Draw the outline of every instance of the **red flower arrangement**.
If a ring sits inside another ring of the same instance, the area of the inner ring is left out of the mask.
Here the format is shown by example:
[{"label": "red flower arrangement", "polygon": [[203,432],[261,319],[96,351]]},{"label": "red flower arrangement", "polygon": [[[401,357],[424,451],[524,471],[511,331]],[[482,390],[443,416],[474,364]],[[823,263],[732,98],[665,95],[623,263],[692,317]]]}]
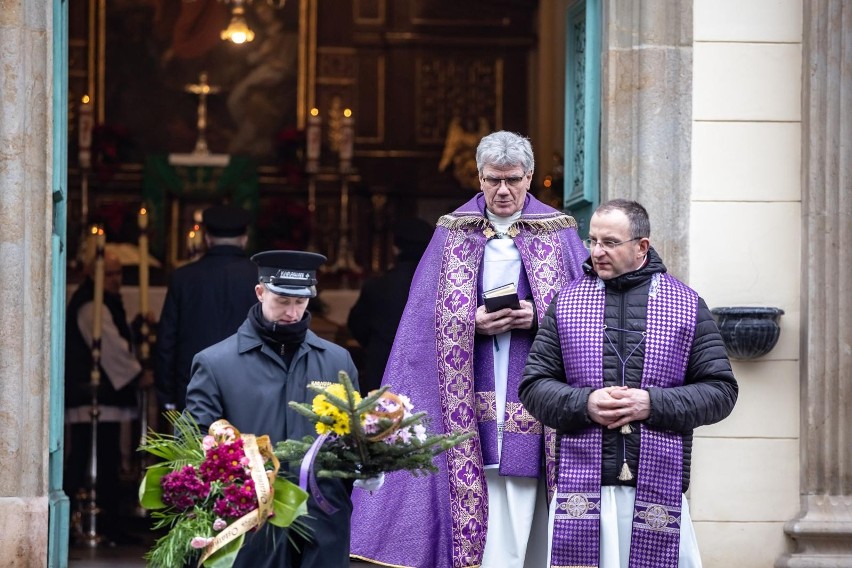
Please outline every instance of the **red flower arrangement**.
[{"label": "red flower arrangement", "polygon": [[169,532],[157,541],[144,558],[154,567],[182,566],[200,555],[199,565],[231,566],[244,542],[245,533],[260,527],[266,522],[303,533],[305,529],[296,520],[306,513],[307,494],[296,485],[277,476],[279,464],[268,437],[242,434],[226,421],[221,420],[211,425],[208,435],[202,437],[198,427],[189,415],[169,411],[166,416],[175,428],[175,436],[150,433],[142,449],[166,460],[149,468],[140,488],[140,501],[144,508],[153,510],[154,528],[169,527]]}]

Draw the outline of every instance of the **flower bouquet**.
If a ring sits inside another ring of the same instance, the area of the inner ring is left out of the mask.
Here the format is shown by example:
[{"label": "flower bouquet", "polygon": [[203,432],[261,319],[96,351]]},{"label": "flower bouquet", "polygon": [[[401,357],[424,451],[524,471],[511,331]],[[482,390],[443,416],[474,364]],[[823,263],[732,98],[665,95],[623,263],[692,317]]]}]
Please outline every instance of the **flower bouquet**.
[{"label": "flower bouquet", "polygon": [[392,393],[387,386],[374,391],[364,398],[355,390],[347,373],[340,371],[339,382],[326,387],[309,386],[317,393],[311,404],[290,402],[290,406],[316,424],[317,438],[306,437],[302,440],[285,440],[276,445],[275,454],[281,461],[290,462],[302,461],[303,478],[307,466],[312,476],[365,480],[375,478],[386,472],[407,470],[418,476],[438,471],[433,462],[434,456],[468,439],[472,433],[428,434],[426,429],[427,417],[425,412],[414,412],[410,400],[404,395]]},{"label": "flower bouquet", "polygon": [[220,420],[210,426],[208,435],[202,437],[199,427],[188,413],[169,411],[165,415],[174,428],[175,435],[165,435],[151,431],[141,449],[159,457],[162,461],[148,468],[139,490],[140,503],[145,508],[153,511],[154,529],[168,528],[168,533],[159,539],[145,557],[151,567],[168,568],[182,566],[198,557],[198,566],[225,568],[232,566],[248,532],[260,527],[266,522],[304,534],[306,529],[297,519],[307,513],[307,493],[294,484],[278,476],[279,462],[274,453],[268,436],[242,434],[225,420]]}]

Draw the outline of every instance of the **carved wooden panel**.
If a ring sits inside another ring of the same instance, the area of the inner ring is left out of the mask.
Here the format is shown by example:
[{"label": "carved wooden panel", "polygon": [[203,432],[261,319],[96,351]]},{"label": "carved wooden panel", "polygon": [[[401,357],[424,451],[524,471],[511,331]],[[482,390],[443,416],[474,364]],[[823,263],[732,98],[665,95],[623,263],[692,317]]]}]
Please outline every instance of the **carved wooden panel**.
[{"label": "carved wooden panel", "polygon": [[353,0],[353,21],[356,26],[367,26],[376,25],[381,26],[386,23],[386,0]]},{"label": "carved wooden panel", "polygon": [[415,98],[417,107],[416,118],[416,142],[421,143],[443,143],[448,126],[453,118],[460,118],[464,122],[476,122],[483,117],[494,130],[502,127],[502,86],[503,62],[501,58],[433,56],[418,58],[416,63],[417,73],[417,84]]}]

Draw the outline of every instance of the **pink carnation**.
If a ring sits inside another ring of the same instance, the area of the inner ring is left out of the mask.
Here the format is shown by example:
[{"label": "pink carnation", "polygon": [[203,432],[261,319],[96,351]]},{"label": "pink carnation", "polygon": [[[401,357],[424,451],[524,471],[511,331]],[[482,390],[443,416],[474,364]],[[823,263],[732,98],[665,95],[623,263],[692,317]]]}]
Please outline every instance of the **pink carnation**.
[{"label": "pink carnation", "polygon": [[214,540],[213,538],[197,537],[193,537],[190,542],[191,547],[195,549],[203,549]]},{"label": "pink carnation", "polygon": [[208,435],[203,438],[202,443],[202,449],[206,452],[218,444],[213,436]]}]

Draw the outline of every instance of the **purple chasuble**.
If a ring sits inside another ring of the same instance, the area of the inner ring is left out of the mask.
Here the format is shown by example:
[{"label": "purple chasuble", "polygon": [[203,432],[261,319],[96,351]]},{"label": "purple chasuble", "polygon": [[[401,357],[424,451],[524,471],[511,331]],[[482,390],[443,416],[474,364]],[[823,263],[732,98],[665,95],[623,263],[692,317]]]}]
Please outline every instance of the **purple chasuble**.
[{"label": "purple chasuble", "polygon": [[[479,360],[481,351],[475,347],[475,312],[481,296],[480,277],[486,238],[483,231],[491,226],[484,213],[484,198],[481,193],[453,213],[442,217],[416,272],[383,379],[396,392],[409,396],[416,411],[427,411],[431,419],[428,429],[434,432],[465,431],[476,433],[469,441],[435,458],[437,474],[417,478],[406,472],[388,474],[383,488],[372,496],[363,491],[353,491],[351,556],[390,566],[429,568],[467,568],[481,565],[487,531],[488,500],[477,408],[487,414],[491,402],[478,400],[476,388],[494,391],[493,366]],[[539,319],[559,289],[581,274],[580,265],[588,255],[575,231],[575,220],[528,196],[520,219],[513,225],[520,233],[513,239],[520,252],[523,268],[520,280],[527,283]],[[521,343],[512,333],[501,474],[537,476],[542,441],[540,424],[531,420],[517,398],[517,386],[532,337]],[[555,460],[549,470],[555,472]]]},{"label": "purple chasuble", "polygon": [[[676,568],[678,564],[682,495],[682,437],[679,433],[653,430],[640,423],[639,431],[628,435],[640,435],[641,442],[638,468],[629,564],[630,568]],[[600,560],[600,507],[602,427],[596,424],[583,430],[561,436],[555,519],[552,540],[551,568],[597,568]],[[698,294],[668,274],[654,274],[649,290],[645,336],[646,345],[641,388],[682,386],[693,341],[698,302]],[[556,317],[567,380],[570,385],[603,388],[603,367],[605,285],[599,278],[587,276],[568,285],[556,302]]]}]

